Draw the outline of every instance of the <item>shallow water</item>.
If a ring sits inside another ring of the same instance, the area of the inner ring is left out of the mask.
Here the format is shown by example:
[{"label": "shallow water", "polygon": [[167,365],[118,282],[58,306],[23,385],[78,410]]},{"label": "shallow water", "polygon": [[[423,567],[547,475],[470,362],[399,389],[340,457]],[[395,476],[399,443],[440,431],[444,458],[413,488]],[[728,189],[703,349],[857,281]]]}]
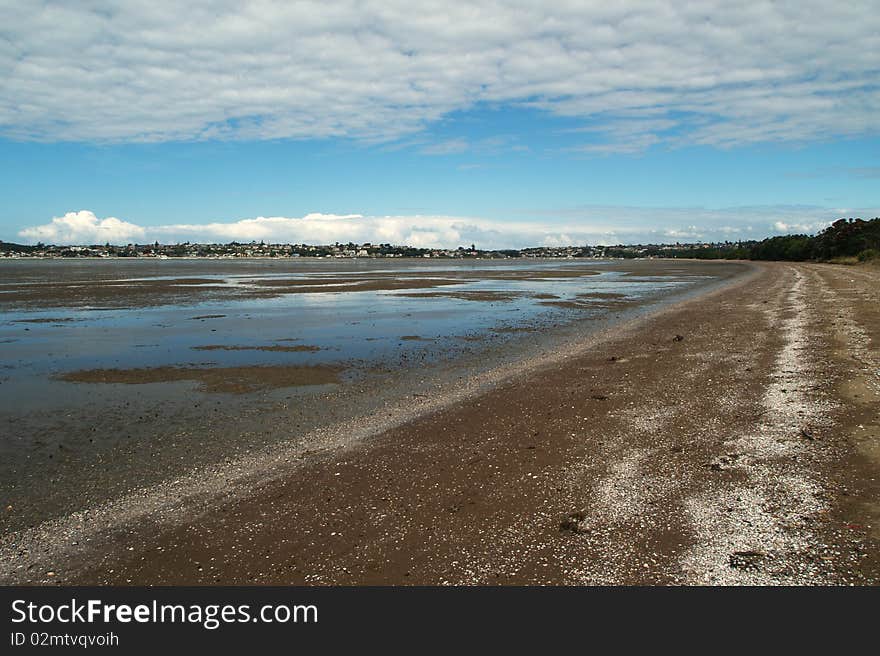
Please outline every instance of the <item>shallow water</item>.
[{"label": "shallow water", "polygon": [[[324,261],[246,262],[187,261],[176,263],[119,260],[110,262],[0,262],[0,279],[6,292],[39,284],[48,298],[59,283],[86,287],[101,282],[168,281],[195,276],[213,281],[210,286],[266,291],[256,283],[274,280],[362,279],[364,275],[389,274],[414,286],[405,290],[345,291],[346,283],[332,283],[330,292],[296,293],[286,288],[273,297],[242,295],[224,299],[204,298],[197,285],[188,284],[158,305],[127,296],[127,286],[114,287],[115,299],[128,305],[98,309],[73,298],[60,298],[47,307],[45,302],[5,303],[0,293],[0,362],[7,372],[3,396],[20,407],[62,402],[57,399],[35,398],[25,380],[85,368],[128,368],[172,365],[225,366],[343,362],[369,363],[395,361],[414,353],[455,348],[457,339],[479,337],[483,332],[562,319],[572,311],[548,303],[579,303],[576,314],[581,318],[609,311],[609,299],[583,295],[617,293],[616,303],[636,301],[705,281],[705,274],[669,269],[652,276],[634,277],[619,264],[595,261],[422,263],[417,260]],[[487,279],[483,276],[525,272],[541,275],[571,273],[572,277]],[[455,284],[436,287],[431,283],[444,274],[456,275]],[[497,300],[481,300],[486,293]]]}]

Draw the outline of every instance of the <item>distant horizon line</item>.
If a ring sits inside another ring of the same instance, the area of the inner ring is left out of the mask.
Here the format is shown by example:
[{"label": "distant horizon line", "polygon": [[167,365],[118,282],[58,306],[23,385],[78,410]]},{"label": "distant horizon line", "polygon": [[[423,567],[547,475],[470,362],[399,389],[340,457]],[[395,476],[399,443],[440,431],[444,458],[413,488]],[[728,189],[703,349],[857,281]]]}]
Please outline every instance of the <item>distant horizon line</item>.
[{"label": "distant horizon line", "polygon": [[[210,242],[200,242],[184,241],[168,242],[88,243],[44,243],[28,244],[0,239],[0,246],[11,246],[30,249],[39,248],[118,248],[125,249],[131,247],[162,248],[186,246],[234,247],[238,246],[291,247],[331,249],[340,247],[405,249],[421,251],[492,252],[597,248],[671,246],[692,246],[755,243],[764,239],[745,239],[714,241],[679,241],[641,242],[602,244],[575,243],[554,245],[540,245],[500,248],[479,248],[472,244],[470,248],[463,246],[450,247],[436,246],[416,246],[404,243],[376,242],[336,242],[328,243],[248,241]],[[790,233],[782,236],[786,237],[801,236],[814,236],[814,233]]]}]

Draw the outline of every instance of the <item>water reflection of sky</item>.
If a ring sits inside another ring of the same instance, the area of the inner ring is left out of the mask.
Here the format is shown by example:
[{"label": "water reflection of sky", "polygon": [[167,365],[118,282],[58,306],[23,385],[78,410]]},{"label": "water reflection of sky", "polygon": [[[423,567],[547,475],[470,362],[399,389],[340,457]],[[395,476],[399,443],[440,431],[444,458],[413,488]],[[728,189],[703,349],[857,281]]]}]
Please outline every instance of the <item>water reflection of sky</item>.
[{"label": "water reflection of sky", "polygon": [[[585,298],[583,294],[619,294],[626,300],[644,299],[703,280],[705,276],[687,276],[687,270],[675,271],[675,276],[630,275],[613,267],[596,275],[575,278],[517,279],[484,279],[479,272],[523,269],[523,263],[507,266],[415,266],[410,262],[398,269],[385,264],[368,270],[338,267],[316,272],[313,264],[301,275],[342,277],[354,273],[400,273],[403,278],[419,272],[442,276],[442,271],[467,272],[470,277],[455,285],[391,291],[292,293],[270,298],[255,298],[99,311],[77,308],[5,312],[0,315],[0,370],[4,395],[12,394],[16,385],[26,386],[53,373],[92,368],[127,368],[172,365],[220,366],[349,362],[396,365],[452,355],[464,348],[479,348],[478,336],[500,329],[577,319],[610,312],[606,300]],[[276,275],[271,268],[265,271],[202,273],[196,268],[164,279],[186,276],[224,280],[232,284],[247,284]],[[275,346],[317,346],[318,351],[198,350],[193,347],[214,345],[242,347]],[[477,301],[445,296],[459,292],[507,292],[515,294],[511,300]],[[556,295],[559,301],[579,301],[588,307],[573,309],[549,305],[535,294]],[[558,269],[566,264],[540,262],[532,267]],[[37,323],[35,319],[66,319],[58,322]],[[129,276],[127,281],[159,278]],[[291,277],[289,270],[276,274]],[[432,296],[413,297],[413,293]],[[420,340],[400,338],[418,336]]]}]

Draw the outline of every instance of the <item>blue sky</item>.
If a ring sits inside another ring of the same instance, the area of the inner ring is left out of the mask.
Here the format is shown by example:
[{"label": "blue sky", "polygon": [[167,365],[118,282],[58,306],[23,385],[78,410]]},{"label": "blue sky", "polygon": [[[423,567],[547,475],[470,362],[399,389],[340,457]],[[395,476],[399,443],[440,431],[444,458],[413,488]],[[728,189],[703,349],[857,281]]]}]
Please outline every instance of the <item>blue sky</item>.
[{"label": "blue sky", "polygon": [[157,4],[131,1],[121,9],[110,4],[0,2],[0,71],[8,79],[0,91],[0,239],[23,242],[229,241],[389,241],[443,247],[475,242],[485,247],[570,243],[660,242],[750,238],[820,229],[835,217],[880,215],[880,119],[876,109],[880,94],[880,25],[870,3],[803,10],[803,3],[755,3],[746,6],[627,3],[623,10],[585,3],[554,8],[518,3],[427,3],[415,12],[411,3],[253,4],[195,2],[170,20]]}]

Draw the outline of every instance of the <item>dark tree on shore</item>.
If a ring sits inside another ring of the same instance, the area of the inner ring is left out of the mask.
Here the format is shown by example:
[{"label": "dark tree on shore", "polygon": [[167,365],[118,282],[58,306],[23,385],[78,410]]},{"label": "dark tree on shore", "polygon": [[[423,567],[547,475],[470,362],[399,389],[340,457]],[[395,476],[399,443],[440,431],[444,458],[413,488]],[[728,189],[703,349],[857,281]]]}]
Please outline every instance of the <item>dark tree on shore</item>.
[{"label": "dark tree on shore", "polygon": [[867,220],[858,219],[840,219],[814,236],[802,234],[777,236],[758,241],[719,244],[708,247],[683,246],[671,250],[649,245],[637,253],[623,247],[608,250],[609,256],[636,257],[643,255],[663,257],[682,257],[702,259],[742,259],[765,260],[802,261],[811,260],[826,261],[838,258],[857,258],[863,261],[880,257],[880,218]]}]

